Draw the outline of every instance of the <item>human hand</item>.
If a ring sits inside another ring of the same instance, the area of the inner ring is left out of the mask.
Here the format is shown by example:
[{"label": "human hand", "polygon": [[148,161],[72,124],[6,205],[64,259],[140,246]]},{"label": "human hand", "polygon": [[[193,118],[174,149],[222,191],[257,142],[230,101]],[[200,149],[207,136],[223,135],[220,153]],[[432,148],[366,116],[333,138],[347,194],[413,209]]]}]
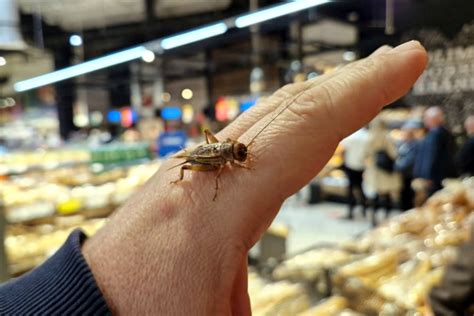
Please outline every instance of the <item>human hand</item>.
[{"label": "human hand", "polygon": [[306,82],[288,85],[246,112],[216,136],[220,141],[230,138],[246,144],[274,114],[274,110],[302,91],[306,91],[259,136],[249,150],[256,157],[251,170],[227,168],[221,175],[217,200],[213,202],[215,173],[189,172],[177,186],[168,184],[178,177],[178,169],[168,170],[177,161],[166,161],[154,176],[121,208],[117,211],[106,226],[83,245],[83,253],[112,311],[119,314],[142,315],[214,315],[219,314],[250,315],[250,306],[247,293],[247,252],[271,223],[284,200],[312,179],[330,158],[340,140],[369,122],[382,107],[405,94],[425,68],[428,55],[418,42],[410,42],[393,49],[384,46],[368,58],[351,64],[331,74],[321,76]]}]

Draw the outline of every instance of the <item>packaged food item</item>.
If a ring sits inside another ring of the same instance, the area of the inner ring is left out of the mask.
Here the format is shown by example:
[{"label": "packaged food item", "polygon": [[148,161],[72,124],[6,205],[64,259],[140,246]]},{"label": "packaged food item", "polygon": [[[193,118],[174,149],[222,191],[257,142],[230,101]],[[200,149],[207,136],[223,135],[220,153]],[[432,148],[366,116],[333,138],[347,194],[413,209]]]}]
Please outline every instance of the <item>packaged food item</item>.
[{"label": "packaged food item", "polygon": [[319,249],[314,249],[286,260],[277,267],[273,272],[273,277],[278,280],[287,279],[291,279],[310,280],[315,278],[321,271],[321,269],[330,268],[334,268],[351,260],[352,256],[347,252],[343,250],[335,248],[323,248]]},{"label": "packaged food item", "polygon": [[302,316],[329,316],[338,315],[342,314],[345,309],[349,306],[349,304],[346,298],[339,296],[332,296],[315,306],[297,315]]},{"label": "packaged food item", "polygon": [[399,263],[401,256],[401,251],[398,249],[387,249],[387,250],[376,253],[365,258],[346,265],[339,269],[337,273],[345,277],[357,276],[360,277],[368,277],[371,275],[384,275],[390,273],[395,270]]},{"label": "packaged food item", "polygon": [[28,271],[41,263],[55,252],[65,241],[74,228],[81,228],[87,235],[91,236],[103,226],[106,221],[102,219],[94,220],[86,220],[81,216],[69,216],[62,219],[57,218],[57,225],[42,225],[35,228],[8,228],[7,235],[5,242],[6,251],[10,264],[10,272],[14,275]]},{"label": "packaged food item", "polygon": [[310,306],[310,299],[303,287],[299,284],[295,284],[284,281],[273,283],[267,283],[254,275],[249,277],[249,293],[253,315],[264,316],[270,316],[274,315],[289,316],[294,315],[309,308]]}]

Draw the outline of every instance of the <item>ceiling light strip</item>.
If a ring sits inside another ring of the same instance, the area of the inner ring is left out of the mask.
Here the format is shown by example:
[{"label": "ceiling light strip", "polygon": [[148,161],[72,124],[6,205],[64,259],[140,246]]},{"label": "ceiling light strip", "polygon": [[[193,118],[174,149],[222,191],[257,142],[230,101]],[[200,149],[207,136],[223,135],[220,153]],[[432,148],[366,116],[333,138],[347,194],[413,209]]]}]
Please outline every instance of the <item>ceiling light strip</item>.
[{"label": "ceiling light strip", "polygon": [[162,39],[160,45],[164,50],[168,50],[179,47],[213,37],[226,33],[228,29],[227,25],[223,22],[218,23],[199,28],[186,32],[168,37]]},{"label": "ceiling light strip", "polygon": [[279,5],[278,5],[265,9],[260,10],[247,14],[241,16],[235,19],[235,27],[242,28],[257,24],[273,19],[294,13],[317,6],[330,2],[332,0],[301,0]]},{"label": "ceiling light strip", "polygon": [[138,46],[133,48],[128,49],[111,54],[59,70],[55,71],[29,79],[17,82],[14,86],[15,91],[20,92],[29,90],[75,77],[109,67],[141,58],[143,54],[147,49],[143,46]]}]

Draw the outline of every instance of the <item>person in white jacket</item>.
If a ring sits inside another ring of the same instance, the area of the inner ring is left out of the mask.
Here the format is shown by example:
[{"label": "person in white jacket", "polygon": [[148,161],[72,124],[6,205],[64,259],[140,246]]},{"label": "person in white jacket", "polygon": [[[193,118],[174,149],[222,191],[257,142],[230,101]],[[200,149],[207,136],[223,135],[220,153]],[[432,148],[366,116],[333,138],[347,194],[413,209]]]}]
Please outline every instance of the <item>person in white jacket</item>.
[{"label": "person in white jacket", "polygon": [[379,117],[371,121],[368,138],[368,142],[366,148],[366,169],[364,173],[364,189],[366,194],[372,199],[373,206],[372,225],[377,225],[376,216],[377,211],[381,206],[385,208],[385,214],[388,217],[393,205],[392,201],[399,193],[401,186],[401,178],[399,173],[393,171],[393,165],[397,155],[397,149],[395,143],[390,137],[385,124]]},{"label": "person in white jacket", "polygon": [[362,206],[362,212],[365,218],[367,204],[365,195],[362,188],[363,174],[365,167],[365,158],[368,140],[368,133],[365,127],[347,137],[341,142],[344,152],[344,162],[343,169],[348,179],[347,197],[348,209],[347,219],[353,219],[353,212],[357,202],[356,196],[359,195],[360,199],[360,203]]}]

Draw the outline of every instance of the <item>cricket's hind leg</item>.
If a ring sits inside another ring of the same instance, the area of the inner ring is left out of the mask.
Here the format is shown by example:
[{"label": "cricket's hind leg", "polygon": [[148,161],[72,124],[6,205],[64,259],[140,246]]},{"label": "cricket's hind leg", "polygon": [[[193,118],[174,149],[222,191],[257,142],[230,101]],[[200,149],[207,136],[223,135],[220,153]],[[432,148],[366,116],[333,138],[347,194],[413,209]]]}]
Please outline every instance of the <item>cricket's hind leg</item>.
[{"label": "cricket's hind leg", "polygon": [[180,169],[180,175],[178,179],[174,181],[170,182],[170,184],[174,184],[178,183],[183,180],[184,176],[184,172],[185,170],[202,172],[206,172],[219,170],[219,166],[204,164],[185,164],[187,165],[183,165]]},{"label": "cricket's hind leg", "polygon": [[219,185],[218,181],[221,174],[224,169],[224,166],[209,165],[201,164],[186,164],[188,165],[183,165],[180,169],[180,174],[178,179],[174,181],[170,182],[170,184],[176,184],[183,180],[184,176],[184,172],[185,170],[202,172],[217,171],[218,171],[215,178],[215,192],[213,197],[213,201],[215,201],[217,197],[217,193],[218,191]]}]

